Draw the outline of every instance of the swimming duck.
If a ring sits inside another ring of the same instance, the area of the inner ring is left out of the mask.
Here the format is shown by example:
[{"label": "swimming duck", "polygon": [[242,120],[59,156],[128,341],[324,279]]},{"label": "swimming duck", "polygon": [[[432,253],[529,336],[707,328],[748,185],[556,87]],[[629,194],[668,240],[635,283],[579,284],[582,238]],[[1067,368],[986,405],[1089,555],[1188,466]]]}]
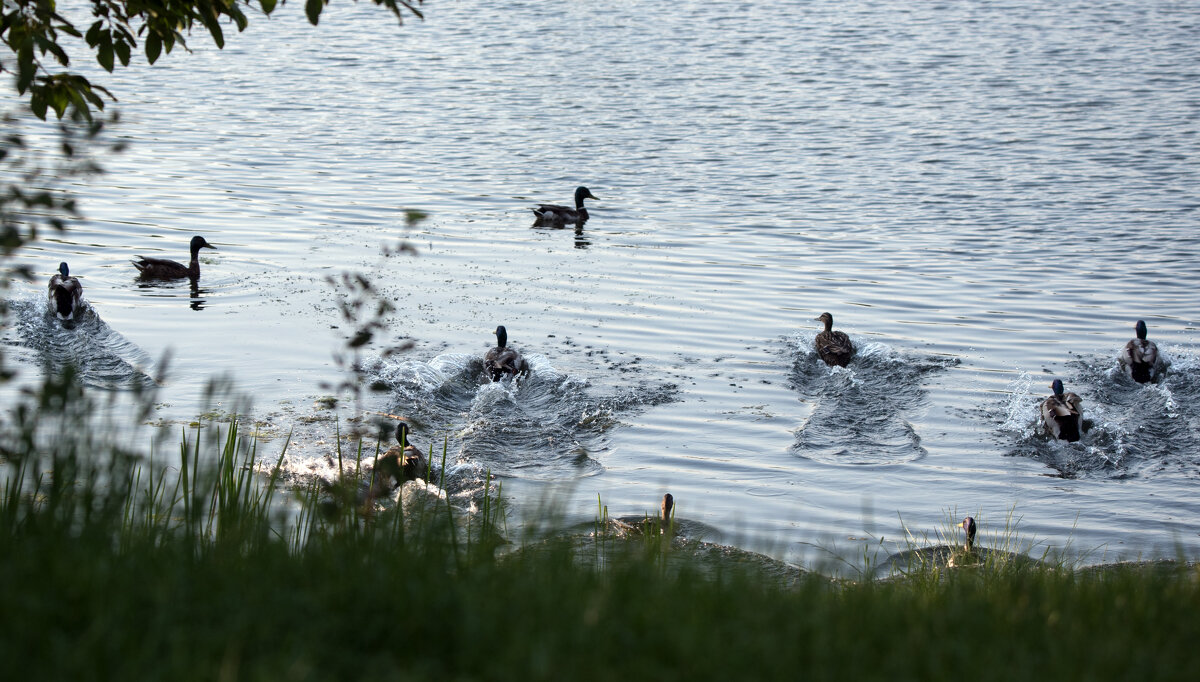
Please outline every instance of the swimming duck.
[{"label": "swimming duck", "polygon": [[528,364],[517,350],[507,347],[507,333],[505,327],[501,325],[493,332],[497,338],[497,346],[487,352],[484,359],[485,370],[493,381],[498,381],[505,375],[515,376],[519,374],[527,374],[529,370]]},{"label": "swimming duck", "polygon": [[194,281],[199,279],[200,274],[198,256],[199,249],[204,248],[216,249],[216,247],[210,244],[202,236],[195,236],[191,239],[190,246],[191,259],[187,266],[175,261],[167,259],[136,256],[138,260],[133,261],[133,265],[139,270],[139,276],[143,279],[177,279],[188,278]]},{"label": "swimming duck", "polygon": [[581,224],[587,221],[589,217],[588,212],[584,206],[584,198],[598,199],[585,187],[581,186],[575,190],[575,208],[559,205],[542,204],[535,208],[531,209],[535,215],[535,226],[562,226],[568,224]]},{"label": "swimming duck", "polygon": [[371,497],[378,497],[411,480],[420,479],[424,480],[428,474],[429,468],[428,460],[423,453],[408,441],[410,430],[406,423],[400,421],[396,430],[396,437],[398,445],[390,447],[377,463],[371,488]]},{"label": "swimming duck", "polygon": [[1081,398],[1073,392],[1064,392],[1064,387],[1061,379],[1055,379],[1051,385],[1054,394],[1045,399],[1041,405],[1041,415],[1045,431],[1056,439],[1074,442],[1080,440],[1082,429]]},{"label": "swimming duck", "polygon": [[58,319],[66,321],[74,319],[76,313],[82,308],[82,286],[77,278],[69,275],[69,269],[66,261],[59,264],[59,273],[49,278],[48,297]]},{"label": "swimming duck", "polygon": [[674,506],[673,497],[670,493],[665,493],[661,501],[660,508],[660,515],[656,518],[652,518],[647,515],[640,517],[623,517],[610,520],[611,530],[621,536],[626,537],[637,535],[671,535],[673,531],[672,511]]},{"label": "swimming duck", "polygon": [[964,545],[953,550],[947,560],[947,565],[951,567],[961,567],[980,563],[981,557],[973,548],[973,544],[977,530],[975,518],[967,516],[957,527],[964,529],[966,535]]},{"label": "swimming duck", "polygon": [[848,336],[844,332],[832,330],[833,320],[831,313],[825,312],[815,319],[824,323],[824,331],[817,334],[814,340],[814,347],[820,358],[829,366],[846,366],[850,361],[855,351],[854,347]]},{"label": "swimming duck", "polygon": [[1163,369],[1156,344],[1146,338],[1147,334],[1147,326],[1143,320],[1137,320],[1135,327],[1136,338],[1129,341],[1123,349],[1119,357],[1119,362],[1128,376],[1138,383],[1145,383],[1155,381]]}]

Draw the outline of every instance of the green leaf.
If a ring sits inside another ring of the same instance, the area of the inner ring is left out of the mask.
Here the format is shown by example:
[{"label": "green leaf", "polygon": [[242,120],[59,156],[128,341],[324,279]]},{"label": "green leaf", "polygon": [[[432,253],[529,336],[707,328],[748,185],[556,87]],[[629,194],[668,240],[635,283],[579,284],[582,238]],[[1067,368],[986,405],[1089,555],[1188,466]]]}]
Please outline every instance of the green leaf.
[{"label": "green leaf", "polygon": [[260,0],[261,10],[262,8],[263,13],[268,15],[273,12],[277,5],[277,0]]},{"label": "green leaf", "polygon": [[238,5],[234,4],[228,8],[229,16],[233,18],[239,32],[244,31],[248,25],[248,20]]},{"label": "green leaf", "polygon": [[26,42],[20,49],[18,53],[18,72],[17,85],[18,93],[23,94],[30,88],[32,84],[37,71],[37,67],[33,57],[33,49],[32,42]]},{"label": "green leaf", "polygon": [[324,6],[324,0],[306,0],[306,5],[305,10],[308,18],[311,24],[316,25],[318,24],[319,18]]},{"label": "green leaf", "polygon": [[93,23],[86,33],[85,40],[90,47],[95,47],[99,42],[99,37],[102,27],[102,22],[98,20]]},{"label": "green leaf", "polygon": [[214,19],[211,19],[204,22],[213,38],[215,43],[219,49],[223,49],[224,45],[224,38],[222,29],[218,21]]},{"label": "green leaf", "polygon": [[111,73],[114,67],[114,51],[110,36],[105,36],[105,40],[100,44],[97,55],[97,59],[100,65],[107,71]]},{"label": "green leaf", "polygon": [[156,62],[161,53],[162,47],[162,41],[157,33],[151,32],[147,37],[145,44],[145,52],[150,65]]},{"label": "green leaf", "polygon": [[34,91],[30,97],[30,106],[32,111],[40,120],[46,120],[47,103],[40,89]]},{"label": "green leaf", "polygon": [[122,65],[127,67],[130,61],[131,53],[130,44],[122,40],[118,37],[117,41],[112,45]]}]

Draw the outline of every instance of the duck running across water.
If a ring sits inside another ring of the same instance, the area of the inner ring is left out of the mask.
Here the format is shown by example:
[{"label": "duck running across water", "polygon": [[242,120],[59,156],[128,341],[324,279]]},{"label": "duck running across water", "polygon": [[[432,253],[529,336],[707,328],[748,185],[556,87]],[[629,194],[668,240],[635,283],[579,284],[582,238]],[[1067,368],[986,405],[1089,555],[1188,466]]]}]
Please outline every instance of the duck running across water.
[{"label": "duck running across water", "polygon": [[486,353],[484,360],[484,367],[492,381],[499,381],[505,376],[514,376],[528,374],[529,370],[528,364],[518,351],[507,346],[507,334],[506,329],[502,324],[493,332],[497,338],[497,345]]},{"label": "duck running across water", "polygon": [[1074,392],[1065,392],[1063,382],[1059,379],[1055,379],[1051,385],[1053,393],[1042,402],[1040,411],[1044,429],[1047,434],[1057,439],[1072,442],[1080,440],[1083,426],[1081,405],[1083,400]]},{"label": "duck running across water", "polygon": [[59,274],[54,275],[49,279],[48,292],[49,302],[59,320],[67,321],[74,320],[77,312],[82,309],[83,301],[82,294],[84,289],[77,278],[69,275],[69,268],[67,262],[61,262],[59,266]]},{"label": "duck running across water", "polygon": [[408,481],[417,479],[426,480],[430,470],[429,462],[425,455],[408,440],[410,429],[406,423],[400,422],[396,429],[396,437],[398,445],[390,447],[379,460],[374,470],[371,488],[371,498],[380,497]]},{"label": "duck running across water", "polygon": [[824,323],[824,330],[816,335],[814,342],[815,349],[819,357],[829,366],[837,366],[844,367],[849,363],[855,352],[854,345],[844,332],[832,330],[833,318],[829,312],[825,312],[815,319]]},{"label": "duck running across water", "polygon": [[1147,326],[1143,320],[1137,320],[1135,327],[1136,338],[1130,340],[1124,347],[1118,359],[1123,369],[1128,376],[1138,383],[1146,383],[1156,381],[1165,368],[1155,343],[1147,339]]},{"label": "duck running across water", "polygon": [[216,247],[207,242],[202,236],[194,236],[190,242],[190,261],[187,266],[175,261],[167,259],[137,256],[133,263],[138,270],[140,279],[159,279],[166,280],[187,278],[193,281],[198,280],[200,275],[198,253],[201,248],[208,248],[216,250]]},{"label": "duck running across water", "polygon": [[580,186],[575,191],[575,209],[560,205],[542,204],[535,208],[531,209],[535,215],[534,227],[561,227],[568,224],[581,224],[587,221],[589,217],[588,211],[584,206],[584,198],[598,199],[586,187]]}]

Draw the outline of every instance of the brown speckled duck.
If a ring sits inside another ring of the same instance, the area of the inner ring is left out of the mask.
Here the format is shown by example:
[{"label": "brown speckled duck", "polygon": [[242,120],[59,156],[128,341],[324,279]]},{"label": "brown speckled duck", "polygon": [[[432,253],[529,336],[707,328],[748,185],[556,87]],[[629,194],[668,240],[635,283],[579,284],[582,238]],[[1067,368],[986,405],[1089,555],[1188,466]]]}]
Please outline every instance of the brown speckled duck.
[{"label": "brown speckled duck", "polygon": [[82,294],[83,290],[82,286],[77,278],[69,275],[69,269],[66,261],[59,264],[59,273],[51,277],[49,281],[48,292],[49,301],[58,319],[66,321],[73,320],[83,304]]},{"label": "brown speckled duck", "polygon": [[198,257],[198,253],[201,248],[210,248],[215,250],[217,248],[210,244],[201,236],[194,236],[190,243],[191,260],[187,266],[175,261],[167,259],[137,256],[137,260],[133,260],[133,265],[138,269],[140,279],[180,279],[187,278],[194,281],[199,279],[200,273]]},{"label": "brown speckled duck", "polygon": [[1044,428],[1047,434],[1057,439],[1072,442],[1080,441],[1082,430],[1082,414],[1081,410],[1082,400],[1078,395],[1072,392],[1065,392],[1061,379],[1055,379],[1051,385],[1053,393],[1042,402],[1040,411]]},{"label": "brown speckled duck", "polygon": [[831,313],[824,312],[815,320],[823,322],[824,330],[816,335],[814,342],[815,349],[820,358],[828,365],[845,367],[850,361],[854,354],[855,348],[848,336],[844,332],[832,330],[833,320]]}]

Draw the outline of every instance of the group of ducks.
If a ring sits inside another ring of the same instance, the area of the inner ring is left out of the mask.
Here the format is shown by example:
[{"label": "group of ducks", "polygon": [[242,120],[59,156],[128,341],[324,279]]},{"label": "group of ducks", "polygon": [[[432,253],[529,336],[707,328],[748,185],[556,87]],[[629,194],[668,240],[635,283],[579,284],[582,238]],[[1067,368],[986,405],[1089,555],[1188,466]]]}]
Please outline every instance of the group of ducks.
[{"label": "group of ducks", "polygon": [[[168,259],[138,256],[132,262],[142,280],[174,280],[187,278],[194,282],[198,280],[200,275],[198,253],[201,248],[217,249],[201,236],[194,236],[190,243],[191,262],[187,265]],[[59,274],[52,276],[49,282],[49,299],[52,310],[61,321],[73,321],[83,306],[83,288],[77,277],[69,275],[69,266],[65,261],[59,264]]]},{"label": "group of ducks", "polygon": [[[186,265],[169,259],[137,256],[132,262],[142,280],[174,280],[186,278],[194,282],[198,281],[200,274],[198,255],[200,248],[217,249],[201,236],[194,236],[190,243],[190,262]],[[83,305],[83,288],[77,277],[69,275],[69,266],[65,261],[59,264],[59,273],[51,277],[49,284],[49,296],[51,308],[60,320],[73,321]],[[590,218],[583,202],[588,198],[598,200],[587,188],[581,186],[575,190],[575,207],[552,204],[541,204],[532,209],[535,216],[535,226],[554,227],[563,227],[567,225],[581,225]],[[522,358],[514,351],[504,352],[505,343],[504,328],[500,326],[497,330],[499,355],[489,367],[498,380],[500,374],[528,371]]]},{"label": "group of ducks", "polygon": [[[1051,385],[1052,394],[1043,400],[1040,406],[1041,421],[1046,434],[1056,439],[1071,442],[1080,440],[1084,427],[1082,400],[1076,393],[1065,391],[1062,379],[1054,379]],[[1156,344],[1147,339],[1147,326],[1143,320],[1136,320],[1135,337],[1124,346],[1117,359],[1126,375],[1138,383],[1157,382],[1165,368],[1165,361],[1160,357]],[[814,348],[819,357],[829,366],[846,366],[854,355],[855,349],[849,337],[844,332],[832,330],[833,316],[827,312],[815,319],[824,324],[824,330],[815,336]]]}]

